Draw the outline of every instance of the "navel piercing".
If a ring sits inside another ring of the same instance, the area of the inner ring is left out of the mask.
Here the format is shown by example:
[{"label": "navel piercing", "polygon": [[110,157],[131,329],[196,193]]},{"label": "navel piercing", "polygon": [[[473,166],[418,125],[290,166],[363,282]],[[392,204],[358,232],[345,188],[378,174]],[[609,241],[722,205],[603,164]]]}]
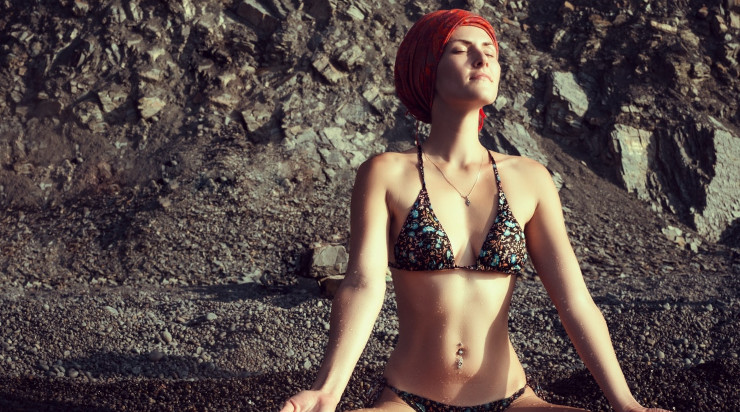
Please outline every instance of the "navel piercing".
[{"label": "navel piercing", "polygon": [[462,347],[462,343],[458,343],[458,348],[456,354],[456,365],[458,369],[461,369],[463,365],[463,358],[464,350]]}]

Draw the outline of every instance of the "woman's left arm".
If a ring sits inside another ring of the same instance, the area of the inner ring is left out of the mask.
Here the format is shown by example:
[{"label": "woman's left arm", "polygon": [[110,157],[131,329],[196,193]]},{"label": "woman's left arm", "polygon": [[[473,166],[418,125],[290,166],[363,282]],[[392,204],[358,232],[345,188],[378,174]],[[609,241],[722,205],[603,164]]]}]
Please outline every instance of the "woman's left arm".
[{"label": "woman's left arm", "polygon": [[642,411],[647,409],[640,406],[631,393],[615,354],[607,326],[602,313],[594,302],[586,286],[577,260],[567,235],[560,199],[549,173],[544,166],[538,164],[528,172],[528,179],[534,188],[533,193],[537,193],[536,207],[532,216],[525,226],[528,250],[535,268],[557,310],[566,331],[581,358],[601,388],[612,407],[617,411]]}]

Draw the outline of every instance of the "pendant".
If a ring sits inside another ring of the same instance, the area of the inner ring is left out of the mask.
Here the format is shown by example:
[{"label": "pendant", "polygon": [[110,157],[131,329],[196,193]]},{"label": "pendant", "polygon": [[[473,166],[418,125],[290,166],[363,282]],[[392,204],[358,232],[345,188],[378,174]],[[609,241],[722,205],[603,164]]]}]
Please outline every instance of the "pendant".
[{"label": "pendant", "polygon": [[468,197],[466,195],[465,200],[466,207],[467,206],[469,207],[471,202],[470,201]]}]

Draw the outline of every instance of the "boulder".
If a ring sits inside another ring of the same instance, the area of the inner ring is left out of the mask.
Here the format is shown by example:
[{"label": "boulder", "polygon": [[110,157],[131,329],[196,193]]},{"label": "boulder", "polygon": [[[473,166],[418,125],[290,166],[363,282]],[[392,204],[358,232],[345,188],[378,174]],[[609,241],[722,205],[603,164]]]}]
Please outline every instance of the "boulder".
[{"label": "boulder", "polygon": [[140,114],[142,118],[147,119],[151,118],[162,110],[166,104],[163,100],[157,97],[142,97],[138,102],[138,107]]},{"label": "boulder", "polygon": [[589,107],[589,100],[587,95],[583,88],[579,85],[574,74],[569,72],[551,72],[548,79],[548,86],[546,94],[546,127],[550,130],[561,135],[578,135],[582,131],[583,125],[583,119]]},{"label": "boulder", "polygon": [[311,264],[309,276],[318,279],[333,276],[341,275],[346,272],[348,259],[348,254],[343,245],[334,245],[321,243],[314,246],[311,251]]},{"label": "boulder", "polygon": [[339,82],[347,76],[335,68],[330,61],[328,56],[323,54],[319,54],[313,59],[312,65],[322,76],[326,80],[330,83],[335,84]]},{"label": "boulder", "polygon": [[495,150],[510,154],[523,156],[532,159],[536,160],[544,165],[548,164],[547,156],[542,152],[537,141],[533,138],[522,124],[513,122],[505,118],[503,128],[491,136],[495,144]]},{"label": "boulder", "polygon": [[625,188],[632,193],[636,193],[638,197],[643,200],[650,200],[650,195],[647,186],[648,166],[648,148],[651,138],[650,132],[621,124],[615,124],[610,136],[613,150],[619,157],[620,166],[619,175]]},{"label": "boulder", "polygon": [[276,15],[265,6],[256,0],[243,0],[237,5],[236,13],[257,29],[270,33],[275,31],[280,26],[280,16]]},{"label": "boulder", "polygon": [[712,241],[719,241],[722,233],[736,221],[740,218],[740,184],[740,162],[740,136],[733,133],[717,119],[709,117],[709,130],[712,140],[715,159],[713,167],[713,175],[709,183],[705,188],[705,207],[693,216],[694,223],[698,232]]}]

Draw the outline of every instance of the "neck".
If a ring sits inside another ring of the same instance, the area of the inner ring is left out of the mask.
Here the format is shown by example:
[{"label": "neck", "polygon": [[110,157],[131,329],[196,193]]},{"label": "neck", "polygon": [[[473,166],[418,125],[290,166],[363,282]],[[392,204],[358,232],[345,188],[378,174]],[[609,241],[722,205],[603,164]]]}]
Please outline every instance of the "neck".
[{"label": "neck", "polygon": [[480,163],[483,148],[479,141],[478,130],[479,115],[477,110],[463,113],[458,113],[442,110],[442,113],[437,113],[433,110],[431,130],[429,135],[424,144],[424,151],[429,155],[437,157],[453,165],[463,167],[475,163]]}]

